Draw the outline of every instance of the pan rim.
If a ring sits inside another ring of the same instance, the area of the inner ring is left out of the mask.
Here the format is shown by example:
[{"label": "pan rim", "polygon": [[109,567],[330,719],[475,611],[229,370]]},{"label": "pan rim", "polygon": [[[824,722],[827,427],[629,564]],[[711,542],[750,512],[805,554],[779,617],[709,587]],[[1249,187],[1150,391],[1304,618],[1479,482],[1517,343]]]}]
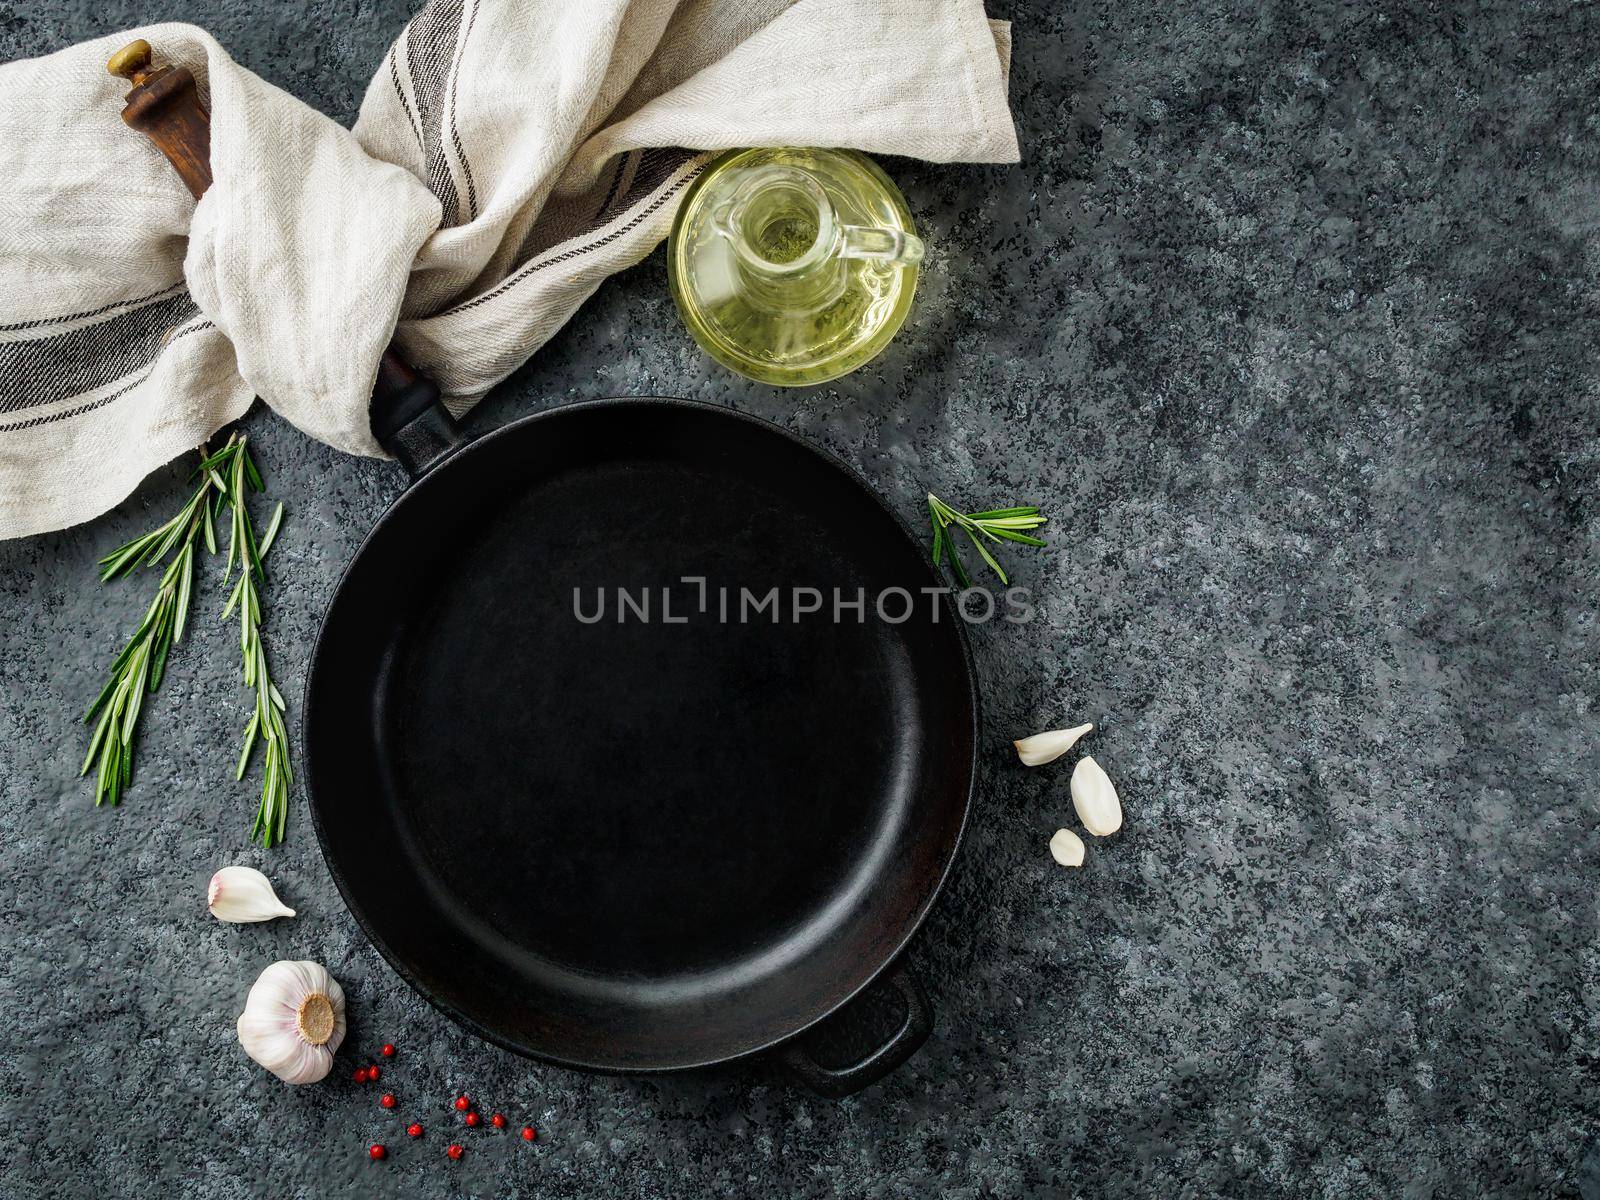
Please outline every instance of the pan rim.
[{"label": "pan rim", "polygon": [[649,1076],[716,1068],[755,1059],[798,1039],[850,1005],[894,967],[923,926],[943,892],[963,845],[978,784],[978,758],[981,741],[981,699],[968,632],[948,591],[938,597],[945,617],[955,630],[970,721],[971,740],[966,786],[955,836],[934,883],[902,935],[879,964],[839,1000],[795,1028],[760,1045],[725,1054],[663,1064],[621,1065],[563,1056],[531,1048],[490,1029],[422,984],[380,936],[331,852],[317,796],[312,735],[313,692],[332,611],[371,543],[404,506],[425,497],[433,480],[461,467],[478,449],[538,422],[581,411],[635,406],[689,409],[731,418],[775,434],[841,472],[878,506],[917,550],[930,578],[943,587],[944,579],[924,554],[916,532],[852,463],[773,421],[729,406],[680,397],[641,395],[601,397],[555,404],[474,437],[467,437],[449,458],[424,475],[415,479],[383,510],[345,566],[320,618],[303,684],[299,725],[307,804],[323,861],[347,909],[368,941],[405,984],[437,1010],[476,1037],[523,1057],[565,1069],[613,1076]]}]

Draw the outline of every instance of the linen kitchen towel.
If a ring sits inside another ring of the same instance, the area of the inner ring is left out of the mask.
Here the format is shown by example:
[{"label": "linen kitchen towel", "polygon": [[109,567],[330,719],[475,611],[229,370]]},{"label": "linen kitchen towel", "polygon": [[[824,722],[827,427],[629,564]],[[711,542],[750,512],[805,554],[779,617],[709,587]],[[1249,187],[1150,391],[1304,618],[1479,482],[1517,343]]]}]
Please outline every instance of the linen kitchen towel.
[{"label": "linen kitchen towel", "polygon": [[[1010,33],[970,0],[432,0],[406,27],[373,77],[351,131],[241,68],[201,29],[174,23],[143,28],[0,68],[0,246],[0,538],[83,522],[116,504],[146,475],[244,413],[257,395],[306,433],[351,453],[377,454],[366,414],[378,358],[390,339],[438,382],[458,415],[544,343],[608,275],[641,260],[667,233],[678,198],[716,150],[753,145],[841,146],[936,161],[1015,162],[1019,152],[1005,95]],[[106,74],[106,58],[135,36],[150,40],[160,61],[191,67],[211,105],[213,186],[197,206],[157,149],[117,118],[127,84]]]}]

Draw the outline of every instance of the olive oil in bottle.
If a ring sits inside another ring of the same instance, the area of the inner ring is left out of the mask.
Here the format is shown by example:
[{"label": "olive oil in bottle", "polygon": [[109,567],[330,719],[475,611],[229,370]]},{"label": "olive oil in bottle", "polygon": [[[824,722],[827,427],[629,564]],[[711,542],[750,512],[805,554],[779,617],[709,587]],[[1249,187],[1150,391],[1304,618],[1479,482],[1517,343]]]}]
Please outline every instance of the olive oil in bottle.
[{"label": "olive oil in bottle", "polygon": [[876,356],[899,329],[909,311],[924,250],[901,192],[866,156],[850,151],[790,148],[736,150],[713,162],[691,187],[679,210],[668,245],[669,279],[678,308],[696,341],[717,361],[757,381],[789,386],[818,384],[845,374]]}]

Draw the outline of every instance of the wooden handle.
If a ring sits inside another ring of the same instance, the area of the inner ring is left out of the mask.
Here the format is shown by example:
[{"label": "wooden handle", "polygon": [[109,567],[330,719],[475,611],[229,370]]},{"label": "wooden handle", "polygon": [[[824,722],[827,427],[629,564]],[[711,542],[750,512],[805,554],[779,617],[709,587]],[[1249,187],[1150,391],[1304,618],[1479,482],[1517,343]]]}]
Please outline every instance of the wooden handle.
[{"label": "wooden handle", "polygon": [[121,115],[126,124],[148,136],[171,163],[192,194],[198,199],[211,186],[209,113],[200,96],[193,73],[186,67],[152,67],[152,48],[141,38],[118,51],[108,62],[108,71],[133,83]]},{"label": "wooden handle", "polygon": [[[128,79],[133,85],[122,113],[125,123],[149,137],[175,169],[197,200],[213,183],[210,161],[210,113],[200,98],[194,74],[186,67],[153,66],[153,49],[147,41],[139,38],[115,53],[106,64],[111,74]],[[405,429],[417,421],[446,430],[452,437],[459,437],[432,381],[410,366],[391,343],[381,357],[372,396],[371,419],[378,441],[410,466],[403,449]]]}]

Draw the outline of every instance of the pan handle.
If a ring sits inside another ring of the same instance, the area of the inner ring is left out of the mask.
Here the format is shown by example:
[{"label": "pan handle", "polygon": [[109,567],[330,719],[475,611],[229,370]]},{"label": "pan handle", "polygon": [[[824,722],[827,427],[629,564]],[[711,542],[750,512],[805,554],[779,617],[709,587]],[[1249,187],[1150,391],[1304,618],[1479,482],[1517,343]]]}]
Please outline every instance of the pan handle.
[{"label": "pan handle", "polygon": [[401,464],[414,481],[459,449],[464,443],[461,432],[441,401],[439,389],[433,381],[410,366],[390,348],[385,351],[380,361],[372,396],[370,417],[373,433],[379,444]]},{"label": "pan handle", "polygon": [[[141,38],[120,49],[108,62],[108,71],[133,83],[122,116],[128,125],[146,134],[169,160],[197,200],[213,183],[210,161],[210,118],[191,71],[181,67],[153,67],[153,49]],[[416,479],[461,447],[462,435],[442,403],[437,385],[404,361],[391,344],[382,354],[373,389],[369,418],[375,438]]]},{"label": "pan handle", "polygon": [[932,1029],[932,1010],[925,993],[915,977],[903,966],[895,964],[885,981],[899,992],[905,1004],[906,1014],[901,1024],[885,1043],[855,1063],[841,1068],[826,1067],[818,1063],[798,1044],[792,1044],[780,1052],[783,1065],[804,1084],[820,1095],[833,1099],[843,1098],[856,1093],[877,1082],[904,1064],[925,1042]]}]

